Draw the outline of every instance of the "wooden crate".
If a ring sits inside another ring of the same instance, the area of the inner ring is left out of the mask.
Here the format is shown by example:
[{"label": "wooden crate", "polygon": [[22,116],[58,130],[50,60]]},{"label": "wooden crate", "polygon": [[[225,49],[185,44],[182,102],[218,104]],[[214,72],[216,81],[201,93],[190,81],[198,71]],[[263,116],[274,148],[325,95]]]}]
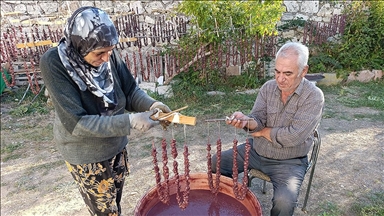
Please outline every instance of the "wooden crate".
[{"label": "wooden crate", "polygon": [[[15,74],[15,84],[16,86],[20,86],[29,85],[29,83],[28,78],[26,73],[24,71],[24,74]],[[36,72],[36,77],[37,78],[31,76],[33,76],[33,73],[30,73],[31,79],[34,84],[35,80],[36,79],[39,85],[44,84],[42,77],[40,76],[40,72]]]},{"label": "wooden crate", "polygon": [[[35,79],[37,79],[39,85],[40,84],[44,84],[43,79],[42,79],[40,70],[38,66],[39,65],[34,65],[34,71],[32,70],[31,63],[29,62],[23,63],[25,62],[13,62],[12,64],[13,70],[15,77],[15,84],[16,86],[20,86],[29,85],[28,77],[27,74],[27,70],[30,77],[34,85]],[[26,64],[28,68],[24,68]],[[34,76],[35,74],[35,78]]]}]

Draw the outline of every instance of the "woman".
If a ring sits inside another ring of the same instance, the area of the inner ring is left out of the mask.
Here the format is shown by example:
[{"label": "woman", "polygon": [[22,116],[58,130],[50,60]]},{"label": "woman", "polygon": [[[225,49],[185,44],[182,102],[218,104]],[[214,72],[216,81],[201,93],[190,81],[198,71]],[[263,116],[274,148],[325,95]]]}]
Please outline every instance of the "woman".
[{"label": "woman", "polygon": [[[75,11],[66,24],[63,37],[58,46],[47,51],[41,58],[40,67],[44,82],[48,90],[55,108],[54,137],[58,149],[64,158],[68,168],[78,185],[81,194],[91,215],[121,215],[121,209],[120,204],[125,176],[128,172],[128,160],[125,148],[128,143],[127,137],[130,133],[131,128],[139,129],[145,131],[158,124],[149,117],[159,110],[166,113],[171,111],[166,105],[150,97],[136,85],[135,81],[125,64],[121,59],[115,48],[119,40],[115,27],[107,14],[98,8],[90,7],[82,7]],[[130,114],[125,111],[137,113]]]}]

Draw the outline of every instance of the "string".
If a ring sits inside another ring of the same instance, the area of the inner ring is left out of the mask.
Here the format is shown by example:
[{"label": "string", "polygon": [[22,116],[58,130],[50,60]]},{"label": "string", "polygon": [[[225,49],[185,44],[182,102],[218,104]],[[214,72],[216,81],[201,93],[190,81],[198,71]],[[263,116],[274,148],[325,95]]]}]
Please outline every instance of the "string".
[{"label": "string", "polygon": [[187,142],[186,127],[186,124],[184,124],[184,142],[185,146]]}]

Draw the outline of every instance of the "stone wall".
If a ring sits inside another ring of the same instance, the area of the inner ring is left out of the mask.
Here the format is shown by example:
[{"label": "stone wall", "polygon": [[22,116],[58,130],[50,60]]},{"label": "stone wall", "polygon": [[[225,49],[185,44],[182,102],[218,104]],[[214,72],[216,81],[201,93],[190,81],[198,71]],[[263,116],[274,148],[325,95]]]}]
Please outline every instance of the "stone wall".
[{"label": "stone wall", "polygon": [[169,12],[179,1],[115,1],[39,1],[11,1],[3,0],[1,3],[2,29],[12,23],[14,25],[21,24],[17,21],[26,21],[20,25],[29,26],[28,20],[29,18],[32,22],[43,21],[54,21],[55,19],[64,20],[68,17],[78,8],[84,6],[93,6],[101,8],[110,14],[123,14],[128,12],[133,9],[140,14],[144,13],[148,14],[165,13]]},{"label": "stone wall", "polygon": [[[322,26],[327,25],[331,26],[335,24],[329,23],[335,20],[338,16],[342,15],[343,10],[346,5],[350,4],[350,1],[311,1],[299,0],[297,1],[284,1],[284,6],[287,8],[277,26],[281,26],[289,21],[302,19],[303,20],[312,22],[311,26],[312,25]],[[304,35],[305,31],[303,27],[298,26],[290,29],[284,30],[279,31],[279,38],[283,41],[291,41],[308,42],[308,38]],[[274,59],[266,66],[267,74],[273,77],[274,71]],[[340,35],[338,30],[336,33],[338,34],[325,35],[325,40],[338,40]]]},{"label": "stone wall", "polygon": [[[3,31],[11,25],[16,26],[20,25],[26,27],[36,24],[41,24],[48,23],[55,24],[60,28],[65,22],[67,17],[69,17],[73,11],[82,6],[95,6],[101,8],[106,11],[112,16],[126,13],[133,10],[141,14],[146,14],[142,21],[144,22],[153,23],[154,21],[151,15],[163,14],[170,13],[172,10],[180,1],[103,1],[13,1],[2,0],[1,5],[1,31]],[[282,15],[281,23],[291,20],[301,18],[305,20],[328,23],[333,15],[341,14],[345,4],[348,4],[348,1],[343,3],[335,1],[302,1],[284,1],[283,3],[286,8],[286,12]],[[291,38],[297,41],[301,41],[302,30],[297,29],[281,32],[280,36],[286,38]]]},{"label": "stone wall", "polygon": [[[304,1],[298,0],[300,1],[283,1],[287,11],[283,14],[280,25],[287,21],[298,19],[302,19],[306,21],[310,21],[324,23],[329,23],[332,17],[336,15],[341,15],[344,7],[351,2],[349,1]],[[280,32],[280,37],[287,38],[292,38],[293,41],[301,41],[302,43],[303,28],[297,28],[284,31]]]},{"label": "stone wall", "polygon": [[3,1],[1,3],[1,32],[5,31],[9,27],[21,26],[24,31],[28,31],[27,27],[36,26],[49,25],[50,27],[63,29],[65,23],[68,17],[78,8],[84,6],[94,6],[102,9],[108,13],[115,22],[118,16],[119,17],[123,16],[133,11],[140,15],[140,22],[151,24],[154,24],[155,21],[153,16],[164,14],[169,14],[178,1]]}]

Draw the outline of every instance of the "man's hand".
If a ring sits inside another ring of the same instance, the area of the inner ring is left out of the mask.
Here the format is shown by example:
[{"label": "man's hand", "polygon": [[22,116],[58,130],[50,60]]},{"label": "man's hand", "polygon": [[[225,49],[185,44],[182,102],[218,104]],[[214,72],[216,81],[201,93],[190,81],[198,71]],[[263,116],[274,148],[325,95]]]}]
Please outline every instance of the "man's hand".
[{"label": "man's hand", "polygon": [[149,117],[157,112],[155,111],[157,110],[150,110],[152,111],[138,113],[130,114],[129,113],[130,123],[131,128],[143,131],[144,132],[155,126],[159,124],[159,122],[158,121],[154,121]]},{"label": "man's hand", "polygon": [[171,109],[166,105],[161,102],[157,101],[158,102],[155,102],[151,105],[150,110],[159,109],[164,113],[172,112],[171,111]]},{"label": "man's hand", "polygon": [[270,134],[272,128],[266,127],[261,130],[253,133],[251,135],[255,137],[263,137],[271,142],[272,142],[272,140]]},{"label": "man's hand", "polygon": [[246,127],[249,129],[247,130],[252,130],[256,128],[257,126],[257,124],[255,120],[251,119],[246,115],[241,112],[234,112],[231,116],[226,119],[226,124],[228,124],[234,126],[234,127],[242,129]]}]

